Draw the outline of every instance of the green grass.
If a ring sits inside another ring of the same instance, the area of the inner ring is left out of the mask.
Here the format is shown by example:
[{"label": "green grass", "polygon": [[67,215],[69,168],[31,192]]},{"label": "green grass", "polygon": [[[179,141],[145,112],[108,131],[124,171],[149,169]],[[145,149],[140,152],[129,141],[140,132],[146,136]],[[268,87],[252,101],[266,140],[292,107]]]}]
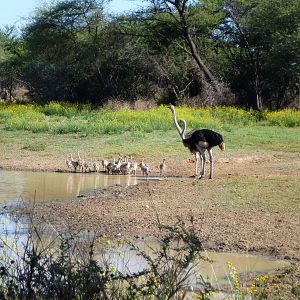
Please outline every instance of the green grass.
[{"label": "green grass", "polygon": [[237,127],[233,127],[230,131],[226,131],[222,132],[225,141],[227,146],[227,150],[238,150],[236,149],[245,150],[268,150],[279,151],[298,152],[300,149],[299,142],[299,138],[300,130],[298,127],[294,128],[285,127],[269,126],[265,126],[257,124],[253,126]]},{"label": "green grass", "polygon": [[[149,133],[159,130],[164,131],[174,129],[174,125],[168,107],[162,106],[143,111],[123,109],[116,110],[108,109],[104,109],[92,110],[89,105],[77,105],[65,103],[53,102],[43,106],[0,103],[0,124],[4,129],[13,131],[22,130],[38,133],[64,134],[71,133],[80,133],[86,135],[97,136],[111,134],[118,134],[127,132],[138,133]],[[179,107],[176,109],[178,119],[183,118],[187,121],[189,128],[210,128],[219,131],[230,132],[237,128],[259,126],[294,127],[300,127],[300,112],[293,110],[285,110],[278,112],[265,112],[261,114],[231,107],[203,108],[202,109],[185,107]]]},{"label": "green grass", "polygon": [[[55,135],[43,132],[36,133],[25,131],[12,131],[0,130],[0,155],[13,161],[29,150],[42,151],[44,146],[45,151],[41,152],[49,155],[49,157],[65,157],[68,152],[76,153],[78,149],[85,157],[100,159],[115,157],[117,153],[132,155],[137,158],[145,157],[146,159],[166,157],[172,159],[172,157],[182,157],[182,159],[192,158],[190,152],[183,146],[177,132],[174,128],[168,131],[158,130],[148,133],[139,131],[133,132],[127,132],[120,134],[103,135],[97,136],[78,133],[59,134]],[[299,128],[294,128],[262,126],[246,127],[235,127],[229,132],[225,130],[221,132],[226,143],[226,150],[221,156],[230,158],[237,153],[240,155],[255,155],[258,151],[261,155],[263,152],[280,153],[284,152],[291,153],[296,153],[300,152],[299,136],[300,132]],[[217,148],[215,152],[217,156],[219,156]]]},{"label": "green grass", "polygon": [[[64,104],[53,102],[45,106],[11,104],[11,105],[0,103],[0,154],[8,167],[24,157],[28,157],[29,161],[37,159],[41,162],[46,161],[57,161],[58,168],[65,165],[64,161],[67,154],[71,153],[76,154],[78,149],[83,156],[92,159],[112,159],[119,153],[125,155],[131,155],[138,160],[144,157],[147,161],[155,161],[160,160],[164,157],[171,161],[179,157],[183,160],[192,158],[191,154],[182,144],[173,122],[169,108],[165,106],[158,107],[145,111],[136,111],[123,109],[117,110],[106,109],[92,110],[89,106]],[[194,127],[211,128],[222,134],[226,144],[226,150],[221,157],[229,160],[236,156],[258,155],[265,156],[268,152],[271,156],[285,152],[289,155],[294,155],[300,151],[299,137],[300,133],[300,127],[269,125],[265,118],[280,115],[279,119],[294,119],[300,113],[295,111],[287,111],[272,113],[264,113],[263,117],[240,109],[219,107],[214,109],[199,109],[183,107],[176,108],[177,118],[185,118],[188,125],[188,130]],[[217,148],[215,154],[219,157]]]},{"label": "green grass", "polygon": [[261,209],[273,213],[278,211],[288,213],[295,213],[299,211],[298,200],[300,192],[300,187],[297,177],[285,176],[281,177],[269,175],[271,176],[266,178],[258,177],[244,177],[228,178],[224,179],[217,185],[213,182],[207,182],[204,188],[202,184],[199,186],[201,196],[205,192],[205,200],[209,199],[211,206],[223,206],[227,208],[241,209],[243,210],[247,208],[252,209]]},{"label": "green grass", "polygon": [[44,143],[36,143],[33,142],[29,143],[23,146],[22,149],[32,151],[43,151],[47,148],[46,147]]}]

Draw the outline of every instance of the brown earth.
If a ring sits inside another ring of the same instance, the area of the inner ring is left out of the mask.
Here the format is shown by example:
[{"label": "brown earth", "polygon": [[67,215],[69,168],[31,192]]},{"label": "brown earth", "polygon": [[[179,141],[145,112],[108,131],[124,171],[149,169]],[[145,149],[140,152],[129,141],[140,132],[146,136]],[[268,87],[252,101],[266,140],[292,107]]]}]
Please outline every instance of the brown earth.
[{"label": "brown earth", "polygon": [[[69,228],[73,230],[95,230],[110,237],[119,237],[143,239],[160,235],[157,220],[164,224],[170,225],[175,223],[178,217],[187,222],[191,215],[195,217],[197,231],[206,249],[221,251],[232,251],[258,253],[271,255],[275,257],[300,261],[300,216],[299,195],[292,199],[293,208],[285,210],[284,201],[273,201],[269,206],[259,205],[259,198],[254,205],[251,201],[249,185],[255,182],[258,186],[264,178],[263,184],[268,191],[285,194],[294,189],[294,195],[299,191],[300,159],[300,153],[268,153],[258,152],[251,155],[241,154],[230,157],[226,155],[215,160],[215,176],[214,180],[188,178],[194,172],[194,165],[192,160],[179,158],[175,158],[168,162],[167,171],[168,178],[159,179],[153,175],[159,170],[155,169],[148,180],[142,180],[138,185],[129,187],[115,186],[100,190],[93,194],[88,194],[68,202],[40,204],[35,207],[34,214],[40,220],[49,222],[55,227],[62,230]],[[233,203],[225,197],[229,193],[237,201],[243,196],[250,194],[249,200],[242,204]],[[39,158],[31,160],[31,169],[39,170],[41,162]],[[56,162],[48,160],[43,167],[49,170],[57,169]],[[26,164],[18,161],[18,169],[27,169]],[[235,182],[246,182],[240,191]],[[12,163],[3,167],[13,169],[16,166]],[[259,191],[254,190],[253,195],[259,196]],[[153,160],[151,165],[158,165],[158,162]],[[223,193],[227,193],[223,198]],[[273,182],[277,185],[272,186]]]}]

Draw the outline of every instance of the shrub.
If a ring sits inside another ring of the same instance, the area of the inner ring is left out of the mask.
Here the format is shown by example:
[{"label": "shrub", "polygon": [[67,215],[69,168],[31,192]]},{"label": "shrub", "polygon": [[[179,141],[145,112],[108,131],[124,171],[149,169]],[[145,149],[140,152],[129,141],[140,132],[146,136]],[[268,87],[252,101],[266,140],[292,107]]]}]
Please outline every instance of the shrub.
[{"label": "shrub", "polygon": [[83,238],[82,234],[75,235],[71,234],[59,235],[55,238],[51,238],[49,242],[42,240],[43,232],[31,223],[26,241],[20,242],[20,233],[17,229],[13,240],[2,236],[2,243],[0,239],[0,293],[1,299],[154,299],[184,299],[189,286],[193,268],[193,263],[197,257],[202,247],[201,243],[196,236],[192,227],[188,228],[180,219],[174,226],[161,226],[167,233],[161,241],[161,248],[149,255],[134,245],[130,244],[144,260],[145,265],[143,269],[135,273],[119,270],[110,262],[100,262],[96,257],[98,243],[108,243],[107,237],[100,237],[97,233],[90,233]]}]

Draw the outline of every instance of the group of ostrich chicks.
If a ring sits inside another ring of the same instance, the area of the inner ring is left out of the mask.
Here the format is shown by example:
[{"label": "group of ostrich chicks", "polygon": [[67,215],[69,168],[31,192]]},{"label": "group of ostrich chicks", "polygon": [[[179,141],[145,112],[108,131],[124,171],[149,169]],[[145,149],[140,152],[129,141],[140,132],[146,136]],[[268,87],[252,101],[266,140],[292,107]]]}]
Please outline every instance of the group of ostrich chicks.
[{"label": "group of ostrich chicks", "polygon": [[[142,176],[149,176],[150,172],[150,166],[144,162],[144,158],[139,164],[132,159],[132,156],[126,157],[128,156],[123,156],[119,155],[118,160],[114,159],[113,161],[105,160],[94,162],[82,159],[78,150],[77,155],[77,159],[73,158],[72,154],[68,154],[66,161],[67,168],[73,169],[76,174],[77,170],[85,173],[90,172],[103,172],[110,174],[137,175],[137,170],[139,166],[141,173]],[[159,166],[160,177],[165,176],[166,167],[166,163],[164,158],[162,162]]]},{"label": "group of ostrich chicks", "polygon": [[[174,123],[184,146],[188,148],[194,156],[195,160],[195,172],[194,177],[201,179],[205,177],[206,152],[209,156],[210,170],[209,180],[213,178],[213,162],[212,147],[218,146],[222,151],[225,150],[225,143],[221,134],[209,129],[194,129],[189,132],[186,132],[187,125],[184,119],[177,120],[174,106],[170,104],[170,108]],[[136,175],[137,168],[140,167],[142,176],[149,176],[150,169],[143,159],[139,165],[131,159],[132,157],[127,158],[126,156],[123,157],[119,156],[118,160],[110,161],[104,160],[100,161],[103,168],[107,174],[125,174]],[[78,159],[75,161],[69,153],[66,163],[69,168],[73,167],[75,173],[79,168],[83,172],[92,171],[96,172],[100,171],[100,164],[86,161],[81,159],[78,151]],[[159,167],[160,172],[160,176],[164,176],[166,168],[165,160],[164,158]],[[199,155],[201,159],[201,171],[199,176],[198,167]]]}]

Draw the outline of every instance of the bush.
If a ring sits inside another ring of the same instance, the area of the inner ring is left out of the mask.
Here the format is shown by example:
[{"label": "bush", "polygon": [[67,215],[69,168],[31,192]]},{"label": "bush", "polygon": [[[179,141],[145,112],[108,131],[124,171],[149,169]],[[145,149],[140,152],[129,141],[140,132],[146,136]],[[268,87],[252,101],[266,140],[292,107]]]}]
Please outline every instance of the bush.
[{"label": "bush", "polygon": [[108,243],[107,237],[101,237],[96,233],[86,235],[84,241],[81,234],[75,235],[71,234],[59,235],[55,238],[51,237],[50,241],[41,238],[44,234],[31,223],[26,242],[20,242],[20,232],[16,230],[14,239],[9,239],[2,236],[2,241],[0,249],[0,293],[1,299],[184,299],[193,273],[193,263],[198,256],[202,246],[193,229],[193,223],[189,228],[180,220],[173,226],[160,226],[166,233],[160,243],[161,248],[150,255],[143,250],[130,243],[131,247],[143,258],[144,268],[135,273],[123,270],[119,270],[110,262],[105,261],[101,262],[97,257],[99,246]]}]

